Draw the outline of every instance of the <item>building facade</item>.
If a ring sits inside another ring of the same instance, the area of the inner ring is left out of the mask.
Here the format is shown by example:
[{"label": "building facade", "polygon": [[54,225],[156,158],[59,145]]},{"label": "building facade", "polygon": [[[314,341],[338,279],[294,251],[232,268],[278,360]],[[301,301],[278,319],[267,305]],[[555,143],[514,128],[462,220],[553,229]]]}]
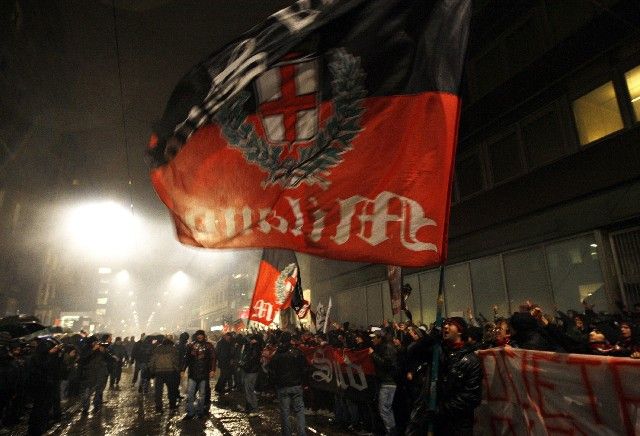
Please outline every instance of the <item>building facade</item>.
[{"label": "building facade", "polygon": [[[449,232],[449,258],[445,272],[445,305],[448,315],[459,315],[469,309],[489,317],[497,304],[499,313],[507,316],[527,300],[541,305],[547,311],[581,309],[583,302],[595,305],[595,310],[611,312],[640,301],[640,10],[637,2],[619,1],[530,0],[505,4],[489,0],[475,2],[464,87],[462,113]],[[302,270],[313,278],[312,289],[320,301],[332,298],[334,317],[359,325],[376,324],[392,315],[384,266],[343,263],[307,257]],[[404,279],[414,287],[408,303],[416,321],[433,322],[439,275],[437,269],[406,269]]]}]

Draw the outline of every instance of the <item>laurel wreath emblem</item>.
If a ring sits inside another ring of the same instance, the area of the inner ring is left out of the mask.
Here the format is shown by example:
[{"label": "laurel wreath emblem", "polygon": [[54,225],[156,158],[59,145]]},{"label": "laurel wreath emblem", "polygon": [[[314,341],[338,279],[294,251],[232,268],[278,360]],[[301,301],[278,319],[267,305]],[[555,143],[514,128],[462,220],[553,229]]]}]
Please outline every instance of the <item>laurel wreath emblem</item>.
[{"label": "laurel wreath emblem", "polygon": [[353,141],[362,129],[360,122],[364,109],[361,101],[367,95],[363,84],[365,76],[360,64],[360,60],[342,49],[336,49],[331,53],[332,59],[328,66],[333,78],[331,86],[333,94],[334,113],[327,121],[323,129],[319,130],[312,146],[299,149],[299,158],[279,159],[285,145],[272,145],[258,135],[253,125],[246,120],[247,116],[243,108],[250,95],[248,91],[242,91],[225,103],[213,118],[222,128],[222,134],[231,146],[242,151],[247,161],[256,164],[268,174],[266,179],[262,183],[263,187],[279,184],[286,189],[297,188],[302,182],[310,185],[317,184],[325,190],[331,185],[327,178],[331,169],[342,163],[342,155],[351,150]]},{"label": "laurel wreath emblem", "polygon": [[288,292],[287,291],[285,283],[287,278],[292,275],[296,269],[295,263],[291,263],[285,267],[278,277],[275,283],[275,288],[276,300],[277,304],[281,305],[285,302],[292,290]]}]

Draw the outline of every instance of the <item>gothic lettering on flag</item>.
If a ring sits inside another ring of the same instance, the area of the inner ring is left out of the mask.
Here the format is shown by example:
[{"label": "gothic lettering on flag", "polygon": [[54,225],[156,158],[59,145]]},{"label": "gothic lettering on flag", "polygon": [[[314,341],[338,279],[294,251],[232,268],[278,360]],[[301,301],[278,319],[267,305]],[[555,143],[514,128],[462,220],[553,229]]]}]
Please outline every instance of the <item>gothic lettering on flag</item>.
[{"label": "gothic lettering on flag", "polygon": [[[173,216],[180,242],[209,248],[279,247],[337,259],[415,266],[441,263],[446,258],[449,205],[460,103],[458,89],[466,46],[470,8],[470,0],[369,0],[346,0],[339,2],[299,2],[278,12],[193,68],[176,88],[150,142],[148,153],[152,167],[151,178],[156,191]],[[266,299],[261,309],[269,313]]]},{"label": "gothic lettering on flag", "polygon": [[273,323],[277,313],[291,305],[291,300],[299,279],[299,268],[294,253],[288,250],[270,249],[265,249],[260,263],[253,296],[249,311],[249,320],[268,326]]}]

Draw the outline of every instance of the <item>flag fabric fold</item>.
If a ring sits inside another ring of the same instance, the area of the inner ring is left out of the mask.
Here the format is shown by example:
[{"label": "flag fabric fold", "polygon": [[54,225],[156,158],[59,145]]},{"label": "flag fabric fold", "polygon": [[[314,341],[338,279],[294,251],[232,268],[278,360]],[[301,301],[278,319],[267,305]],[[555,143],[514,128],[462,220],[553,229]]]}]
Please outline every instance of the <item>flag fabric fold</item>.
[{"label": "flag fabric fold", "polygon": [[148,151],[153,186],[173,216],[180,242],[210,248],[279,247],[337,259],[415,266],[438,264],[446,258],[446,243],[453,164],[460,104],[458,90],[466,45],[471,0],[352,0],[332,1],[300,1],[282,10],[193,68],[176,87],[150,142]]}]

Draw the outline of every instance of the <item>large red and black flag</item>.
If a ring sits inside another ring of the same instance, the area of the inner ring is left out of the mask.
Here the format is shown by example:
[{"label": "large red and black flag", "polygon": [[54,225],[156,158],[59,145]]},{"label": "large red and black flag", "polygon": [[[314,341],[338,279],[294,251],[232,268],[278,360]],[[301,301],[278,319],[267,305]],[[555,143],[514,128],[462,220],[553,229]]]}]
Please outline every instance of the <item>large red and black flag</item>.
[{"label": "large red and black flag", "polygon": [[277,13],[192,69],[177,85],[147,150],[153,167],[151,176],[154,187],[173,215],[179,240],[187,244],[212,248],[281,247],[337,259],[415,266],[441,263],[445,257],[452,173],[460,104],[458,90],[466,45],[471,0],[303,0]]},{"label": "large red and black flag", "polygon": [[254,291],[249,311],[249,321],[257,322],[267,326],[273,323],[277,313],[286,308],[291,307],[291,303],[300,279],[299,270],[295,254],[292,250],[270,249],[265,249],[260,263]]}]

